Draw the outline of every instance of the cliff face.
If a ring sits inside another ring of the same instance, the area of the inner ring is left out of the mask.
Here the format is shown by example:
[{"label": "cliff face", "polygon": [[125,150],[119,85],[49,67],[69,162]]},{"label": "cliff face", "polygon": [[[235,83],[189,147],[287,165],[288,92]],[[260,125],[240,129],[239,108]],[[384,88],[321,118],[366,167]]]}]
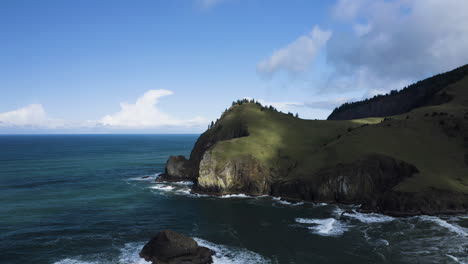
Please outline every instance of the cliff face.
[{"label": "cliff face", "polygon": [[437,75],[419,82],[411,85],[400,91],[393,91],[389,94],[383,95],[357,102],[344,104],[333,111],[328,118],[328,120],[347,120],[371,117],[382,117],[402,114],[417,108],[425,106],[437,105],[445,103],[452,99],[450,95],[441,91],[449,85],[459,81],[468,74],[468,64],[446,73]]},{"label": "cliff face", "polygon": [[218,160],[218,157],[210,151],[206,151],[200,163],[199,172],[198,183],[195,190],[200,192],[221,194],[238,193],[247,193],[253,195],[257,195],[268,194],[270,190],[270,186],[272,182],[269,169],[260,162],[251,156],[226,161]]},{"label": "cliff face", "polygon": [[272,187],[271,195],[278,196],[282,196],[307,200],[327,202],[354,203],[368,204],[372,207],[377,207],[377,201],[388,191],[405,179],[410,177],[414,174],[419,172],[415,166],[399,160],[380,154],[372,154],[348,164],[339,164],[316,172],[313,182],[307,179],[300,179],[276,182]]},{"label": "cliff face", "polygon": [[448,103],[415,109],[410,112],[390,118],[372,118],[355,120],[331,121],[304,120],[252,103],[236,104],[226,111],[214,125],[199,137],[188,160],[183,157],[170,157],[166,167],[166,172],[161,179],[168,180],[190,179],[194,181],[193,192],[219,194],[245,193],[252,195],[270,195],[303,200],[361,204],[363,210],[375,211],[395,215],[406,215],[467,212],[468,208],[468,150],[466,146],[468,139],[468,77],[439,91],[452,99]]}]

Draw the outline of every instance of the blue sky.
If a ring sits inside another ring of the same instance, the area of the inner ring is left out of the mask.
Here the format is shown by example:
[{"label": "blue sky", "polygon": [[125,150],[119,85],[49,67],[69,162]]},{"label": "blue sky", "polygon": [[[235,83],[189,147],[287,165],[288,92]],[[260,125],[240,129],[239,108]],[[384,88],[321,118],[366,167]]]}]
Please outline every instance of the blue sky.
[{"label": "blue sky", "polygon": [[200,133],[234,100],[246,97],[255,98],[266,104],[271,104],[284,111],[298,112],[302,118],[325,119],[334,107],[348,100],[354,100],[400,88],[416,80],[468,63],[468,29],[467,0],[434,1],[430,0],[401,1],[367,0],[316,1],[300,0],[281,1],[219,0],[133,1],[62,1],[6,0],[0,3],[0,133]]}]

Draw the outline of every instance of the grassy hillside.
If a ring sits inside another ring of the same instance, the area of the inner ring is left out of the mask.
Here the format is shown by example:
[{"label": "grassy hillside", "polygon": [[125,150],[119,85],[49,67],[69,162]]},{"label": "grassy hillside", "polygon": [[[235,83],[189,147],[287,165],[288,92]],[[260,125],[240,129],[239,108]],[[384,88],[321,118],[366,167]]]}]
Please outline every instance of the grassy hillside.
[{"label": "grassy hillside", "polygon": [[229,133],[241,127],[249,132],[247,136],[221,141],[210,148],[210,152],[217,157],[220,171],[227,161],[252,157],[271,170],[275,181],[292,179],[313,180],[314,173],[323,168],[352,162],[365,155],[375,153],[387,155],[415,165],[420,173],[401,182],[394,190],[405,192],[419,192],[433,188],[468,194],[468,166],[467,162],[468,118],[468,76],[459,81],[442,89],[438,93],[448,94],[453,98],[450,102],[440,105],[417,108],[408,113],[384,118],[372,118],[338,121],[304,120],[250,103],[232,106],[213,127],[206,132],[207,135],[216,134],[220,138],[230,138],[225,133]]},{"label": "grassy hillside", "polygon": [[350,103],[346,103],[335,109],[328,118],[330,120],[346,120],[369,117],[396,115],[408,112],[416,108],[442,104],[451,100],[451,96],[440,91],[450,85],[459,81],[468,75],[468,65],[464,65],[451,71],[436,75],[408,86],[399,91],[394,90],[385,95],[377,95],[371,98],[356,102]]}]

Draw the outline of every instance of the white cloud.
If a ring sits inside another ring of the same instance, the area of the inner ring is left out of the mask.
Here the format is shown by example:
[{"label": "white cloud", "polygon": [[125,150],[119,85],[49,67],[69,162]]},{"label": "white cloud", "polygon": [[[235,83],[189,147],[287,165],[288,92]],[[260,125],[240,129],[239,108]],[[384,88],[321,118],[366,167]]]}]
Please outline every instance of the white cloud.
[{"label": "white cloud", "polygon": [[342,20],[348,20],[355,19],[356,17],[363,7],[367,5],[370,1],[371,0],[339,0],[333,8],[332,10],[332,14],[334,18]]},{"label": "white cloud", "polygon": [[65,121],[49,117],[41,104],[33,104],[8,112],[0,113],[0,127],[24,127],[47,128],[56,128],[65,126]]},{"label": "white cloud", "polygon": [[134,104],[122,103],[120,112],[105,116],[99,120],[76,121],[74,122],[53,118],[48,115],[41,104],[33,104],[8,112],[0,113],[0,129],[7,131],[16,131],[13,129],[25,129],[29,131],[42,130],[52,131],[75,132],[85,131],[86,132],[107,132],[128,130],[135,131],[186,131],[199,130],[204,127],[209,122],[203,118],[199,117],[187,120],[178,119],[164,112],[157,108],[157,104],[160,98],[174,93],[168,90],[150,90],[143,94]]},{"label": "white cloud", "polygon": [[297,39],[285,47],[274,52],[270,57],[259,62],[257,66],[257,72],[264,76],[270,76],[280,70],[285,70],[291,73],[303,72],[309,69],[311,63],[322,46],[324,46],[330,38],[332,34],[331,31],[323,31],[317,26],[315,26],[312,31],[308,34],[301,36]]},{"label": "white cloud", "polygon": [[372,25],[370,24],[355,24],[353,27],[353,28],[355,32],[358,37],[361,37],[369,33],[372,29]]},{"label": "white cloud", "polygon": [[110,126],[116,128],[137,128],[141,129],[148,128],[154,128],[168,126],[182,126],[184,127],[197,126],[208,123],[207,121],[200,117],[188,120],[180,120],[173,117],[168,114],[161,111],[156,107],[160,98],[165,96],[172,95],[174,92],[167,90],[161,89],[159,90],[150,90],[140,97],[137,100],[134,104],[124,103],[120,103],[121,109],[119,112],[109,115],[104,116],[99,122],[101,124],[105,126]]},{"label": "white cloud", "polygon": [[397,0],[393,1],[377,0],[340,0],[334,8],[334,17],[352,24],[356,35],[335,34],[328,43],[327,49],[330,65],[337,71],[333,79],[350,80],[346,85],[349,89],[367,89],[369,94],[374,93],[370,90],[387,90],[404,87],[394,87],[400,84],[407,84],[432,75],[453,69],[468,62],[468,0]]}]

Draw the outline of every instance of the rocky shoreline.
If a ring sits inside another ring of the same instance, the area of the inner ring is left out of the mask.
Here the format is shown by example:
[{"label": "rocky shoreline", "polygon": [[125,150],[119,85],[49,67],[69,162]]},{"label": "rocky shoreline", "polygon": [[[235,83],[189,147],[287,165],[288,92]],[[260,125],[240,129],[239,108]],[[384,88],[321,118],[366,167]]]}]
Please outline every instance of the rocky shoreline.
[{"label": "rocky shoreline", "polygon": [[[321,182],[301,180],[284,181],[274,182],[264,193],[252,192],[248,189],[233,191],[224,190],[218,187],[207,188],[200,185],[194,176],[180,176],[177,170],[168,169],[155,180],[159,182],[171,182],[190,181],[194,183],[191,189],[191,193],[204,195],[219,196],[243,194],[250,196],[271,196],[293,204],[302,202],[352,204],[357,204],[361,205],[358,211],[364,213],[378,213],[396,217],[402,217],[422,215],[451,215],[468,213],[464,203],[467,199],[466,195],[450,193],[437,190],[420,194],[416,194],[392,191],[391,189],[403,179],[409,177],[418,172],[415,166],[380,155],[375,155],[359,160],[353,164],[341,165],[331,169],[325,169],[319,172],[322,178]],[[182,160],[186,165],[189,160],[170,157],[167,163],[169,167]],[[352,179],[342,175],[353,175]],[[345,171],[352,171],[352,174],[346,174]],[[180,165],[175,167],[183,169]]]},{"label": "rocky shoreline", "polygon": [[[223,161],[221,165],[215,154],[211,151],[213,146],[220,141],[229,140],[229,138],[217,136],[216,131],[207,130],[197,141],[189,159],[182,156],[172,156],[168,159],[164,173],[160,175],[156,181],[176,182],[181,181],[190,181],[194,183],[191,189],[192,193],[215,195],[244,194],[252,196],[267,195],[277,197],[292,201],[304,201],[349,204],[361,204],[361,212],[372,212],[395,216],[404,216],[450,214],[462,214],[468,212],[468,195],[436,189],[430,189],[423,192],[414,193],[395,190],[396,186],[403,181],[412,177],[419,172],[418,168],[412,164],[384,155],[375,153],[360,158],[350,163],[340,164],[322,169],[313,173],[312,177],[295,179],[283,179],[278,177],[278,173],[265,167],[254,158]],[[235,138],[243,133],[229,133]]]}]

